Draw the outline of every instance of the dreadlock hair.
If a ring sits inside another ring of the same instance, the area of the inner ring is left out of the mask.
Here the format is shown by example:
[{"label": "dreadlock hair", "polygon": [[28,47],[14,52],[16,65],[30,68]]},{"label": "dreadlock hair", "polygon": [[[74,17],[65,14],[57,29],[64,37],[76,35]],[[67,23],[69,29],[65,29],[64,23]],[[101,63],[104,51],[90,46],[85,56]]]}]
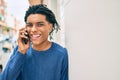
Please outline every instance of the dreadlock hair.
[{"label": "dreadlock hair", "polygon": [[42,4],[37,4],[39,5],[35,5],[29,6],[29,7],[25,14],[24,21],[26,22],[27,21],[27,17],[32,14],[41,14],[46,16],[46,20],[51,23],[52,23],[53,27],[52,31],[49,33],[50,39],[50,40],[53,39],[53,32],[56,31],[56,33],[59,29],[60,31],[60,27],[55,17],[55,14],[49,9],[48,9],[46,5]]}]

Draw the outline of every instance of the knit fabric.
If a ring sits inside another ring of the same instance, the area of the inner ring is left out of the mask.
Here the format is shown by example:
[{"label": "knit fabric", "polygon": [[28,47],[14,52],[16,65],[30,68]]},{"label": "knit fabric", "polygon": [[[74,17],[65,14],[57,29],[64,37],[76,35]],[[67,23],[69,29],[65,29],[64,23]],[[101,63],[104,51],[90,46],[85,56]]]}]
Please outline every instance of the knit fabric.
[{"label": "knit fabric", "polygon": [[44,51],[37,51],[35,50],[31,47],[30,47],[25,55],[24,55],[18,51],[18,47],[15,48],[13,54],[10,59],[6,66],[6,67],[3,72],[1,77],[2,79],[0,80],[68,80],[68,54],[66,48],[63,48],[63,47],[56,43],[52,42],[52,44],[50,48],[48,50]]}]

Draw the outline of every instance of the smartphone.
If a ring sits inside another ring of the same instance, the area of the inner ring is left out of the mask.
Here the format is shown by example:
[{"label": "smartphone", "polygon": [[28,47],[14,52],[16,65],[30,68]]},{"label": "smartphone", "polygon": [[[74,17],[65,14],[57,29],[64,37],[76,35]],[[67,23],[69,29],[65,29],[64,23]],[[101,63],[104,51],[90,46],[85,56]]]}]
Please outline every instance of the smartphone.
[{"label": "smartphone", "polygon": [[[27,43],[29,40],[29,34],[23,34],[28,38],[22,38],[22,40],[24,44],[28,44]],[[26,32],[27,32],[27,31],[26,30]]]}]

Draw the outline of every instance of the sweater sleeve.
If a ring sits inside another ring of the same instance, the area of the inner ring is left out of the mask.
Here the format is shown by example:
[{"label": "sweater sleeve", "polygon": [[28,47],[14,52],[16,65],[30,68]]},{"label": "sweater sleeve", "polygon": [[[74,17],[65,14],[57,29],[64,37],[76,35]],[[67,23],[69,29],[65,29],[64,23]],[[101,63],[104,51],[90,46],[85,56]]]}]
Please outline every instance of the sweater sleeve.
[{"label": "sweater sleeve", "polygon": [[62,80],[69,80],[68,77],[68,53],[66,49],[65,48],[65,53],[62,66],[61,79]]},{"label": "sweater sleeve", "polygon": [[22,69],[22,65],[23,65],[25,59],[25,55],[24,55],[18,51],[17,47],[15,50],[14,48],[13,54],[10,58],[7,64],[5,69],[4,70],[1,75],[1,80],[17,80],[15,79],[19,76]]}]

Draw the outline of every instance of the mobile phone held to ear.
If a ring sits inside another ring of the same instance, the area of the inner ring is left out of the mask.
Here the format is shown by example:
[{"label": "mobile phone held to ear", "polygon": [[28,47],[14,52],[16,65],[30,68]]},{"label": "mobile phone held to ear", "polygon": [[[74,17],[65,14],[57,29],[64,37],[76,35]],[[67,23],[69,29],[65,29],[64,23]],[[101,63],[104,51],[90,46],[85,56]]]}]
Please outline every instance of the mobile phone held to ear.
[{"label": "mobile phone held to ear", "polygon": [[29,34],[23,34],[28,38],[22,38],[23,43],[26,44],[27,44],[27,43],[29,40]]}]

